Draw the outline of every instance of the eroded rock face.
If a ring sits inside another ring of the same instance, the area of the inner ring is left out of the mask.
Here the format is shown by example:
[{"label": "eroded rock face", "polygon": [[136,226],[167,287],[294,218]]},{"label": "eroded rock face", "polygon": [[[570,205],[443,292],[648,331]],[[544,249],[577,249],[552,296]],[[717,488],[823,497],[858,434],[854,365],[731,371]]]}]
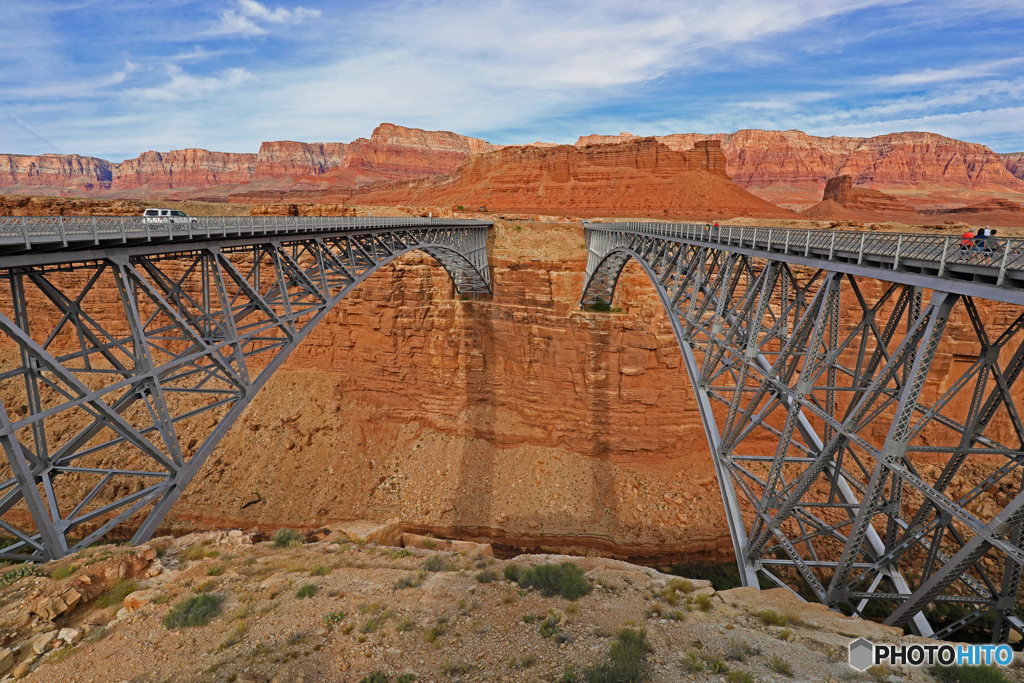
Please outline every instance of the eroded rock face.
[{"label": "eroded rock face", "polygon": [[[937,186],[970,190],[1024,192],[1024,154],[998,155],[986,146],[922,132],[895,133],[867,138],[834,136],[826,137],[812,136],[797,130],[779,131],[748,129],[729,134],[678,134],[656,137],[674,151],[688,149],[698,140],[721,139],[728,175],[740,186],[776,203],[809,205],[815,202],[829,179],[840,174],[853,176],[855,186],[876,189],[913,189]],[[575,145],[614,144],[636,137],[628,134],[614,136],[591,135],[580,138]]]},{"label": "eroded rock face", "polygon": [[383,179],[411,178],[453,172],[469,154],[490,151],[497,148],[485,141],[445,131],[428,131],[407,128],[385,123],[376,129],[370,139],[360,138],[350,143],[312,143],[289,141],[264,142],[257,154],[220,152],[197,149],[174,150],[167,152],[149,151],[120,163],[76,155],[0,155],[0,187],[24,191],[41,190],[56,192],[122,193],[128,191],[194,191],[218,188],[225,193],[245,184],[260,187],[288,187],[292,184],[348,187]]},{"label": "eroded rock face", "polygon": [[701,141],[685,151],[675,151],[653,138],[639,138],[612,145],[538,147],[532,146],[507,147],[494,152],[468,157],[455,173],[410,181],[377,183],[357,191],[348,203],[373,205],[426,204],[484,206],[492,210],[564,214],[584,212],[623,216],[631,215],[715,218],[739,216],[792,217],[791,213],[754,196],[731,182],[726,175],[726,160],[717,141]]},{"label": "eroded rock face", "polygon": [[1024,180],[1024,152],[1018,152],[1016,153],[1000,154],[999,156],[1009,172],[1018,178]]}]

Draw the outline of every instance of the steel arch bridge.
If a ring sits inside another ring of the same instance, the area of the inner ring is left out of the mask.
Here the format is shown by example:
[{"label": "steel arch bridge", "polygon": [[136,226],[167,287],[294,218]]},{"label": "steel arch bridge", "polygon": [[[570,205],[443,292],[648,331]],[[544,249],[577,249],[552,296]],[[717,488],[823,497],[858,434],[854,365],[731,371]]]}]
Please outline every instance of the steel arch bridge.
[{"label": "steel arch bridge", "polygon": [[148,540],[196,473],[258,391],[317,323],[370,274],[399,256],[418,249],[442,264],[460,294],[482,295],[491,291],[485,239],[493,222],[437,219],[283,218],[212,218],[172,224],[149,224],[141,218],[0,218],[0,274],[10,288],[0,299],[0,329],[17,349],[0,361],[0,440],[7,460],[0,468],[0,540],[0,560],[53,560],[90,545],[126,522],[139,525],[132,542]]},{"label": "steel arch bridge", "polygon": [[1022,473],[1024,438],[1018,379],[1024,369],[1024,240],[1001,240],[982,250],[962,247],[959,237],[679,224],[621,223],[587,227],[588,273],[580,305],[607,308],[627,261],[634,258],[653,282],[678,340],[706,432],[743,583],[785,587],[852,615],[885,617],[887,625],[907,625],[919,635],[943,638],[972,623],[991,624],[993,641],[1006,642],[1011,629],[1024,634],[1016,606],[1024,558]]}]

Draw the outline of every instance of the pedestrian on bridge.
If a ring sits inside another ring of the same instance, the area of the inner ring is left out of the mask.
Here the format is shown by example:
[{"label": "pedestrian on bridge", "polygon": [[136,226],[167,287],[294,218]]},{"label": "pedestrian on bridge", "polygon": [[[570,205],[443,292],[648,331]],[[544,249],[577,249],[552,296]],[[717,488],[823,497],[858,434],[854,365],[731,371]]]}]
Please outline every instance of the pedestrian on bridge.
[{"label": "pedestrian on bridge", "polygon": [[961,246],[961,250],[965,252],[972,250],[975,244],[975,236],[972,230],[970,228],[962,235]]}]

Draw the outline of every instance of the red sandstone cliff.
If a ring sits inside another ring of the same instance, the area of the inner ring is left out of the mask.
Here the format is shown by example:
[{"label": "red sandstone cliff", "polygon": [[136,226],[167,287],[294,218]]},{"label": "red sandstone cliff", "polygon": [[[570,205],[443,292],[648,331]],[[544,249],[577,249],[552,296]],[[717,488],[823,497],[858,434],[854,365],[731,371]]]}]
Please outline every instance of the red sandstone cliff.
[{"label": "red sandstone cliff", "polygon": [[923,217],[915,209],[902,203],[893,196],[873,189],[854,186],[854,178],[848,174],[829,179],[824,190],[822,202],[804,211],[799,215],[814,220],[898,221],[905,223],[918,223]]},{"label": "red sandstone cliff", "polygon": [[999,154],[1001,160],[1006,167],[1008,171],[1016,177],[1024,180],[1024,152],[1017,152],[1019,153]]},{"label": "red sandstone cliff", "polygon": [[685,151],[674,151],[652,138],[639,138],[617,145],[534,147],[507,147],[494,152],[468,157],[454,174],[408,181],[379,183],[358,189],[348,203],[374,205],[450,205],[485,206],[490,210],[556,213],[602,213],[610,215],[721,218],[736,216],[793,217],[791,213],[758,198],[732,183],[725,174],[725,159],[716,141],[699,142],[697,146]]},{"label": "red sandstone cliff", "polygon": [[[855,186],[884,190],[918,190],[921,196],[915,197],[917,203],[965,203],[962,199],[977,198],[982,193],[1024,192],[1024,183],[1008,169],[1013,160],[1008,161],[985,146],[922,132],[895,133],[869,138],[811,136],[800,131],[769,131],[753,129],[727,134],[675,134],[656,138],[674,150],[688,149],[698,140],[720,139],[727,162],[726,171],[736,183],[761,197],[780,204],[805,205],[817,200],[829,179],[838,175],[851,175]],[[623,132],[617,136],[582,136],[576,144],[615,144],[634,137]]]},{"label": "red sandstone cliff", "polygon": [[187,196],[198,191],[205,194],[228,193],[248,184],[260,188],[287,188],[297,182],[302,188],[349,187],[384,179],[400,179],[450,173],[470,154],[490,151],[497,148],[485,141],[445,131],[423,131],[386,123],[379,125],[369,140],[360,138],[350,143],[309,143],[289,141],[264,142],[258,154],[218,152],[196,149],[175,150],[168,152],[149,151],[118,164],[95,158],[75,155],[0,155],[0,193],[70,194],[91,193],[113,195],[141,196],[149,192],[177,191],[177,196]]}]

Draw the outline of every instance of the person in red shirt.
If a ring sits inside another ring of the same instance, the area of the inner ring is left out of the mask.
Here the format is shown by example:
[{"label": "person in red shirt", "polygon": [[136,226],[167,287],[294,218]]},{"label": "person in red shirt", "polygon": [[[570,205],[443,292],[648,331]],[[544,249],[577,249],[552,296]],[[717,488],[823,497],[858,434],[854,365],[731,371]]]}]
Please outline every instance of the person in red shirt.
[{"label": "person in red shirt", "polygon": [[962,235],[961,245],[962,251],[969,251],[973,249],[974,245],[974,240],[975,236],[971,229],[969,229]]}]

